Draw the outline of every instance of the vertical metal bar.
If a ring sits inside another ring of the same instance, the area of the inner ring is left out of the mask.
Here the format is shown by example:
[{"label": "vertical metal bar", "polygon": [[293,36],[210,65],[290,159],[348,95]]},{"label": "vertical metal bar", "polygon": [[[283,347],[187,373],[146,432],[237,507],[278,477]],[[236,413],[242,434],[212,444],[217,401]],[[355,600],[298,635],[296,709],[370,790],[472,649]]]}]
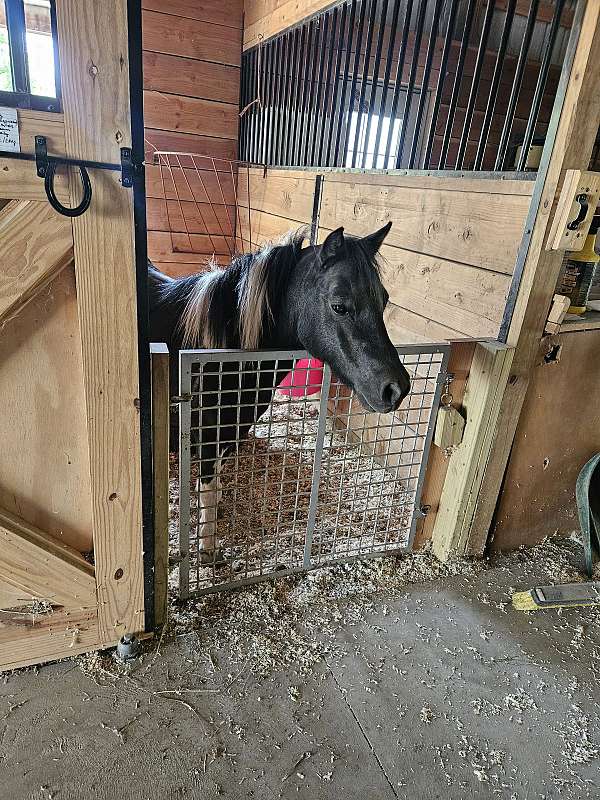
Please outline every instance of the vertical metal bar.
[{"label": "vertical metal bar", "polygon": [[415,30],[414,43],[414,48],[406,94],[406,99],[403,114],[403,121],[401,127],[397,154],[396,157],[396,168],[400,168],[402,164],[404,146],[408,129],[410,122],[410,113],[421,46],[422,41],[427,3],[421,0],[418,10]]},{"label": "vertical metal bar", "polygon": [[416,118],[409,156],[409,170],[414,168],[418,145],[421,134],[421,128],[427,95],[427,91],[434,53],[437,45],[437,35],[442,4],[444,0],[436,0],[434,8],[422,79]]},{"label": "vertical metal bar", "polygon": [[461,0],[451,0],[451,6],[441,60],[438,80],[436,88],[431,117],[431,122],[423,159],[423,168],[428,169],[431,167],[430,160],[436,133],[438,117],[442,96],[443,88],[446,76],[447,65],[451,47],[453,34],[457,13]]},{"label": "vertical metal bar", "polygon": [[484,114],[483,123],[479,138],[473,169],[480,170],[482,166],[497,98],[509,37],[514,17],[517,0],[508,0],[505,18],[493,73],[492,80]]},{"label": "vertical metal bar", "polygon": [[331,18],[330,33],[328,41],[328,56],[327,67],[325,75],[321,121],[317,135],[318,149],[314,161],[316,165],[321,165],[322,161],[325,133],[332,111],[328,113],[329,109],[329,101],[332,94],[330,90],[335,49],[336,37],[339,39],[338,24],[338,7],[334,7],[331,13]]},{"label": "vertical metal bar", "polygon": [[318,174],[315,178],[315,185],[313,199],[313,204],[310,234],[310,245],[317,245],[318,236],[322,191],[324,176]]},{"label": "vertical metal bar", "polygon": [[[361,82],[361,87],[359,95],[357,113],[357,119],[352,154],[352,167],[355,167],[359,144],[364,102],[369,75],[371,51],[373,40],[374,27],[377,9],[377,0],[368,0],[370,4],[366,43]],[[367,144],[365,139],[364,147],[366,148]]]},{"label": "vertical metal bar", "polygon": [[345,165],[346,161],[350,131],[350,127],[354,105],[357,79],[361,53],[367,4],[368,0],[360,0],[361,5],[358,28],[352,72],[352,76],[350,92],[348,113],[344,137],[343,150],[341,155],[342,165]]},{"label": "vertical metal bar", "polygon": [[450,350],[449,346],[439,349],[443,354],[437,378],[435,391],[427,427],[427,431],[420,464],[415,495],[414,508],[412,517],[408,543],[408,549],[412,548],[414,541],[417,519],[417,514],[415,513],[420,506],[422,491],[426,473],[429,453],[433,436],[435,424],[434,413],[436,413],[439,406],[442,389],[446,377]]},{"label": "vertical metal bar", "polygon": [[[379,75],[383,45],[383,40],[386,29],[388,4],[388,0],[382,0],[381,12],[379,16],[379,30],[375,54],[375,58],[372,75],[370,96],[368,106],[367,124],[365,134],[365,143],[361,163],[362,168],[366,167],[367,153],[369,140],[376,99],[377,90],[379,82]],[[377,168],[377,151],[375,148],[371,168]],[[392,38],[392,30],[390,30],[390,41]]]},{"label": "vertical metal bar", "polygon": [[30,89],[27,61],[26,26],[23,0],[5,0],[5,8],[8,33],[10,57],[12,73],[13,88],[15,92],[28,93]]},{"label": "vertical metal bar", "polygon": [[271,91],[270,95],[269,110],[269,123],[266,135],[266,148],[265,163],[271,165],[274,163],[275,139],[275,122],[280,109],[279,103],[280,99],[279,91],[282,38],[281,36],[275,39],[271,44],[273,50]]},{"label": "vertical metal bar", "polygon": [[304,66],[302,96],[301,108],[298,123],[298,134],[296,144],[297,148],[295,162],[296,166],[303,166],[303,161],[304,141],[306,125],[305,124],[305,118],[308,106],[308,96],[310,88],[310,79],[309,81],[311,59],[314,59],[315,46],[314,48],[316,24],[312,19],[309,23],[307,38],[307,44],[303,60]]},{"label": "vertical metal bar", "polygon": [[258,108],[257,125],[256,163],[264,163],[264,151],[265,129],[267,124],[268,102],[268,87],[269,79],[268,74],[271,51],[271,43],[259,45],[261,50],[261,54],[258,72],[258,81],[261,87],[261,103]]},{"label": "vertical metal bar", "polygon": [[532,0],[528,15],[525,31],[518,58],[505,117],[495,161],[494,170],[503,170],[510,133],[514,122],[515,112],[521,87],[528,54],[535,25],[540,0]]},{"label": "vertical metal bar", "polygon": [[564,6],[566,0],[556,0],[555,9],[549,33],[548,41],[541,64],[531,109],[527,123],[520,155],[517,166],[517,170],[520,171],[524,169],[526,164],[529,149],[533,137],[544,92],[551,61],[552,53],[560,24],[560,20]]},{"label": "vertical metal bar", "polygon": [[296,153],[298,148],[297,143],[299,132],[301,125],[300,121],[302,92],[301,65],[306,63],[308,29],[308,25],[303,25],[298,34],[298,51],[294,73],[294,101],[293,124],[286,152],[286,163],[289,165],[297,165]]},{"label": "vertical metal bar", "polygon": [[271,163],[277,165],[279,162],[279,155],[281,148],[281,135],[284,115],[285,117],[286,100],[285,96],[286,84],[285,71],[287,67],[288,55],[288,33],[286,32],[279,37],[277,68],[278,75],[276,87],[275,104],[276,114],[274,123],[273,142],[273,150],[271,159]]},{"label": "vertical metal bar", "polygon": [[[191,419],[191,399],[180,403],[179,408],[179,423],[180,427],[179,446],[179,545],[180,553],[179,576],[179,591],[180,599],[184,600],[189,597],[190,552],[190,455],[191,437],[190,433]],[[179,352],[179,393],[181,397],[191,395],[191,363],[189,357],[185,353]]]},{"label": "vertical metal bar", "polygon": [[[389,87],[394,52],[398,34],[400,31],[398,24],[400,9],[402,0],[394,0],[388,45],[385,61],[385,69],[378,114],[378,119],[375,132],[374,147],[374,151],[376,158],[379,151],[381,137]],[[391,118],[389,124],[393,126],[393,121]],[[382,166],[386,167],[385,161]]]},{"label": "vertical metal bar", "polygon": [[[332,166],[339,166],[341,138],[344,120],[346,116],[345,104],[347,91],[348,79],[348,74],[354,37],[357,0],[352,0],[350,8],[350,14],[348,26],[348,34],[346,38],[346,53],[344,61],[344,68],[341,76],[342,84],[342,89],[340,100],[339,112],[337,116],[337,126],[335,138],[335,146]],[[345,129],[348,130],[350,115],[350,110],[349,108],[346,121]],[[340,76],[338,76],[338,81],[340,80]]]},{"label": "vertical metal bar", "polygon": [[283,111],[281,148],[279,155],[278,164],[283,165],[289,165],[287,156],[289,151],[289,146],[293,115],[292,103],[293,99],[294,80],[296,76],[297,42],[297,38],[298,28],[289,33],[288,52],[285,60],[286,66],[286,80],[285,103]]},{"label": "vertical metal bar", "polygon": [[404,19],[403,32],[394,82],[394,89],[390,111],[390,120],[384,155],[384,168],[387,168],[390,152],[393,132],[402,86],[402,82],[407,46],[413,8],[413,0],[407,0],[406,10]]},{"label": "vertical metal bar", "polygon": [[335,67],[333,78],[333,88],[329,118],[327,127],[327,131],[324,137],[327,143],[324,159],[319,160],[319,165],[323,165],[323,160],[326,166],[334,166],[330,162],[331,156],[331,152],[334,141],[333,131],[335,125],[340,131],[342,116],[342,108],[338,113],[337,106],[340,82],[340,72],[342,57],[343,46],[344,42],[348,40],[346,23],[348,18],[348,4],[344,3],[341,8],[341,16],[337,33],[337,51]]},{"label": "vertical metal bar", "polygon": [[313,112],[311,122],[309,139],[310,143],[308,154],[308,165],[314,166],[318,132],[324,110],[323,97],[324,99],[324,86],[323,82],[326,56],[329,44],[329,35],[331,16],[327,11],[322,18],[322,29],[320,38],[318,75],[317,76],[317,84],[312,94],[313,100]]},{"label": "vertical metal bar", "polygon": [[327,407],[331,378],[331,370],[326,363],[323,369],[323,375],[319,408],[319,417],[316,438],[315,451],[310,498],[304,552],[303,566],[307,570],[312,564],[312,543],[316,520],[318,503],[321,467],[327,419]]},{"label": "vertical metal bar", "polygon": [[260,144],[259,159],[260,163],[267,164],[269,143],[268,134],[269,126],[272,110],[271,104],[272,100],[272,90],[274,67],[274,42],[273,40],[262,46],[263,54],[263,73],[264,77],[263,86],[263,100],[261,109],[260,128]]},{"label": "vertical metal bar", "polygon": [[477,0],[469,0],[469,4],[467,10],[465,18],[465,22],[451,96],[448,109],[446,125],[443,137],[438,168],[444,169],[446,162],[450,140],[454,124],[454,120],[461,86],[465,61],[469,46],[471,32]]},{"label": "vertical metal bar", "polygon": [[[247,160],[252,163],[256,163],[256,149],[258,106],[256,102],[249,111],[249,135]],[[258,48],[251,50],[250,59],[250,71],[248,84],[249,90],[248,94],[249,98],[248,102],[258,97],[258,75],[257,70],[258,52]]]},{"label": "vertical metal bar", "polygon": [[[245,51],[242,55],[240,81],[240,89],[239,112],[243,110],[248,101],[247,97],[248,73],[249,53]],[[238,150],[238,159],[245,159],[247,151],[247,144],[248,124],[247,113],[240,116]]]},{"label": "vertical metal bar", "polygon": [[465,116],[462,133],[459,142],[456,164],[456,170],[463,168],[465,154],[478,92],[481,73],[487,49],[487,44],[495,7],[495,0],[488,0],[484,18],[482,31],[478,49],[470,91],[465,112]]}]

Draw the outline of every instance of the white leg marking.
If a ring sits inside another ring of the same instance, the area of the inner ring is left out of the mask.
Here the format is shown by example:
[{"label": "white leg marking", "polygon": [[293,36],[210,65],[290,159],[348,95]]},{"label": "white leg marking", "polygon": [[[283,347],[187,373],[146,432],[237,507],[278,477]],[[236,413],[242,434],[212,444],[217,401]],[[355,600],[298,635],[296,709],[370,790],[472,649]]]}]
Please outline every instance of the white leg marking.
[{"label": "white leg marking", "polygon": [[200,551],[211,555],[219,548],[220,543],[217,537],[217,519],[218,507],[222,494],[220,478],[221,464],[221,458],[215,462],[215,476],[207,483],[198,482],[199,518]]}]

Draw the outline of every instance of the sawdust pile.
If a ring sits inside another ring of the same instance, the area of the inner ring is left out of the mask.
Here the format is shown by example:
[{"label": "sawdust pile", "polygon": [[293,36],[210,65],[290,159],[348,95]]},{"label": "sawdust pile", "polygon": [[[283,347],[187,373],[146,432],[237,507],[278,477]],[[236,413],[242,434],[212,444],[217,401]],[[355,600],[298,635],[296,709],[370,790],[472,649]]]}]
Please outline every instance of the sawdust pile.
[{"label": "sawdust pile", "polygon": [[428,549],[409,555],[351,562],[324,567],[306,574],[253,585],[233,592],[209,595],[182,605],[174,605],[171,610],[170,623],[173,635],[198,628],[202,646],[208,648],[226,647],[234,663],[247,664],[249,670],[263,676],[278,668],[292,666],[301,674],[306,674],[320,661],[334,651],[333,639],[341,627],[363,621],[374,609],[374,600],[406,594],[410,584],[456,575],[470,576],[485,568],[482,562],[457,561],[445,564],[438,561]]}]

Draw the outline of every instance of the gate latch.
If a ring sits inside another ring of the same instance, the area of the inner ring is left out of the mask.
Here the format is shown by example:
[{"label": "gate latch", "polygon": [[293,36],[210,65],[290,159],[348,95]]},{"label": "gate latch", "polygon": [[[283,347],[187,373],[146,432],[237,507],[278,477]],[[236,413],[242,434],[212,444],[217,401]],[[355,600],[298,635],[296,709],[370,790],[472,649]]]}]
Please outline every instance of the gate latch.
[{"label": "gate latch", "polygon": [[600,172],[596,172],[576,170],[567,170],[557,205],[555,214],[551,224],[546,249],[557,251],[580,251],[584,246],[591,222],[596,210],[600,196]]}]

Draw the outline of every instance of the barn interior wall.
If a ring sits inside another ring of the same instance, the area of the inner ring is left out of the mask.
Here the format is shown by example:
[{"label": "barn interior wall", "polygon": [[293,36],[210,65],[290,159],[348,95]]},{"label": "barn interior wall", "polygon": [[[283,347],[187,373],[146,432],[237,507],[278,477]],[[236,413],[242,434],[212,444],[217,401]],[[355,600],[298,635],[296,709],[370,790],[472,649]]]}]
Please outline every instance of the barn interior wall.
[{"label": "barn interior wall", "polygon": [[[230,170],[227,162],[237,158],[243,2],[239,0],[226,0],[222,2],[198,3],[193,0],[143,0],[143,34],[144,104],[147,169],[146,179],[149,258],[172,277],[197,272],[213,254],[224,258],[228,250],[217,215],[222,215],[223,208],[211,210],[207,197],[185,196],[185,190],[189,190],[183,175],[177,192],[169,175],[161,177],[159,168],[151,164],[154,151],[190,152],[227,161],[215,163],[218,170]],[[216,190],[212,163],[206,159],[207,180]],[[193,202],[193,198],[200,200],[200,208]]]}]

